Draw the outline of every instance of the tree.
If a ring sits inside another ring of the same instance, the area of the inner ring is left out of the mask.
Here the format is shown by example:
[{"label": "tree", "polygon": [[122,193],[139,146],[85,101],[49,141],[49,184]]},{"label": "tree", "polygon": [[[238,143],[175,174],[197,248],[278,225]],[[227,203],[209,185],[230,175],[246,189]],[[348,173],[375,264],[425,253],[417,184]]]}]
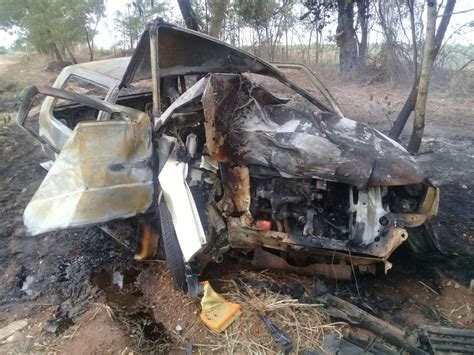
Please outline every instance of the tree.
[{"label": "tree", "polygon": [[147,23],[158,16],[166,18],[166,13],[168,13],[168,7],[166,3],[152,0],[136,0],[131,2],[127,3],[127,9],[126,13],[119,11],[116,13],[115,20],[115,27],[123,39],[127,38],[127,41],[122,41],[120,44],[126,46],[126,42],[128,42],[128,46],[130,51],[134,50],[135,45],[138,41]]},{"label": "tree", "polygon": [[350,0],[337,0],[338,14],[338,24],[336,32],[336,42],[339,49],[339,54],[340,72],[349,72],[354,70],[358,64],[358,44],[356,34],[354,27],[354,1]]},{"label": "tree", "polygon": [[368,36],[369,30],[370,4],[370,0],[356,0],[357,8],[357,21],[360,28],[360,41],[358,41],[358,61],[357,65],[359,68],[365,65],[368,52]]},{"label": "tree", "polygon": [[186,25],[188,28],[196,31],[200,31],[203,27],[192,7],[190,0],[178,0],[178,4],[184,21]]},{"label": "tree", "polygon": [[[280,0],[282,1],[272,0],[265,1],[257,0],[235,0],[234,5],[236,13],[243,23],[253,29],[257,39],[251,44],[256,48],[255,44],[258,44],[258,56],[266,56],[271,60],[275,60],[276,47],[282,38],[283,35],[291,25],[294,16],[293,11],[294,2],[290,0]],[[268,51],[265,53],[261,53],[262,47]]]},{"label": "tree", "polygon": [[422,66],[418,86],[418,90],[414,112],[414,124],[412,134],[407,149],[412,154],[417,152],[420,146],[424,130],[425,122],[426,106],[429,87],[431,71],[436,57],[433,53],[435,45],[436,22],[437,8],[437,4],[436,0],[428,0],[427,5],[426,40],[425,38]]},{"label": "tree", "polygon": [[88,11],[84,11],[85,20],[84,23],[84,28],[85,38],[89,49],[90,61],[94,61],[94,38],[97,33],[97,28],[101,20],[105,14],[105,8],[103,0],[89,0],[87,3],[89,7]]},{"label": "tree", "polygon": [[[327,0],[323,1],[313,0],[304,0],[303,4],[308,11],[300,17],[301,21],[310,15],[314,16],[312,20],[317,25],[319,32],[327,24],[327,20],[331,12],[337,11],[337,19],[338,23],[335,37],[337,45],[339,49],[339,63],[341,72],[347,72],[360,69],[365,64],[368,48],[368,37],[370,0]],[[355,17],[360,33],[360,42],[357,36],[357,27],[354,23]],[[354,5],[357,5],[357,17],[354,9]]]},{"label": "tree", "polygon": [[222,28],[223,23],[229,3],[229,0],[214,0],[210,2],[210,11],[212,15],[210,23],[209,31],[209,35],[218,38]]},{"label": "tree", "polygon": [[61,48],[65,50],[73,62],[78,63],[72,51],[75,44],[86,41],[83,30],[87,25],[88,16],[99,7],[103,5],[103,0],[78,0],[74,1],[60,0],[3,0],[0,4],[0,28],[14,28],[18,35],[22,36],[41,53],[53,53],[57,60],[63,60],[61,52]]},{"label": "tree", "polygon": [[[399,139],[402,132],[411,113],[414,109],[418,95],[418,87],[419,77],[418,73],[415,73],[417,80],[416,79],[417,85],[413,86],[406,101],[405,102],[389,134],[392,139]],[[447,0],[444,12],[438,28],[436,32],[433,49],[430,52],[431,59],[434,63],[441,47],[448,26],[457,0]]]}]

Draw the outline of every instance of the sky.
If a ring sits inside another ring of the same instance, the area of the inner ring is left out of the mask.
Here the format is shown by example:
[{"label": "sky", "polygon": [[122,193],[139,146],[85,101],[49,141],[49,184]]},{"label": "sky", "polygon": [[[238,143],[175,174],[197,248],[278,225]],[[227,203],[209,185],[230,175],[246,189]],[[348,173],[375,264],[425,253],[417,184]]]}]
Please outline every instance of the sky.
[{"label": "sky", "polygon": [[[106,17],[101,22],[98,27],[98,33],[95,39],[95,45],[99,48],[111,48],[116,39],[113,35],[114,29],[114,18],[117,11],[127,12],[127,4],[131,0],[105,0],[106,4]],[[453,15],[445,38],[447,38],[459,27],[469,21],[474,21],[474,11],[465,13]],[[474,44],[474,27],[470,27],[461,35],[453,35],[450,40],[465,45]],[[0,29],[0,46],[10,47],[18,37],[16,35]],[[458,0],[455,8],[455,12],[468,10],[474,8],[474,0]],[[176,0],[165,0],[169,5],[172,18],[179,16],[179,10]],[[335,33],[335,23],[331,24],[334,28],[325,28],[326,34],[330,32]],[[371,41],[377,41],[379,36],[377,34],[371,37]]]}]

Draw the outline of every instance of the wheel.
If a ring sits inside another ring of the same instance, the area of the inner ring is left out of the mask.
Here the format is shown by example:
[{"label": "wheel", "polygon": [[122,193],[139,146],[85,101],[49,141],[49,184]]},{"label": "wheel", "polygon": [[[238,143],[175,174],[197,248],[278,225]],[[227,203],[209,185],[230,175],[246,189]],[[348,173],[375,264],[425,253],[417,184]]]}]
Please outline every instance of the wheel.
[{"label": "wheel", "polygon": [[438,235],[430,222],[425,222],[422,226],[410,229],[409,234],[408,243],[415,255],[422,259],[431,258],[435,255],[441,255],[446,254],[441,246]]},{"label": "wheel", "polygon": [[187,287],[185,269],[185,265],[182,253],[172,221],[171,215],[164,201],[159,204],[159,210],[163,244],[165,253],[165,258],[169,269],[176,287],[181,290],[187,291]]}]

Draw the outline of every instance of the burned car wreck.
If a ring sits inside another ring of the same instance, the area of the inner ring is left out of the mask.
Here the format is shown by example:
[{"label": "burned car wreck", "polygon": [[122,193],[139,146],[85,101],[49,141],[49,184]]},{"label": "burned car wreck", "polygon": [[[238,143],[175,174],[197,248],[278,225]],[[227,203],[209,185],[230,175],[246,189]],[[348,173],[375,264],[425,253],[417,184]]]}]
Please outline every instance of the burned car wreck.
[{"label": "burned car wreck", "polygon": [[[392,266],[388,259],[394,250],[412,236],[411,232],[428,221],[438,212],[439,190],[426,180],[420,167],[404,148],[375,129],[344,117],[333,97],[304,66],[269,63],[203,34],[156,21],[148,25],[132,58],[91,63],[79,68],[68,67],[52,87],[35,86],[26,93],[17,118],[18,124],[40,141],[46,154],[54,161],[40,187],[25,210],[24,221],[29,233],[36,234],[58,229],[96,224],[115,237],[124,230],[138,236],[137,260],[164,253],[177,287],[184,288],[210,262],[221,262],[228,252],[250,253],[254,267],[276,269],[337,279],[350,279],[354,270],[374,273],[378,264],[386,271]],[[100,99],[64,90],[67,75],[81,75],[90,82],[106,84],[108,93]],[[288,79],[281,70],[287,68],[303,71],[318,92],[319,98]],[[26,117],[37,94],[47,95],[40,112],[38,133],[26,125]],[[274,79],[292,93],[285,98],[255,80],[256,76]],[[138,81],[147,81],[147,91],[131,94],[123,94]],[[57,99],[68,100],[71,104],[55,109]]]}]

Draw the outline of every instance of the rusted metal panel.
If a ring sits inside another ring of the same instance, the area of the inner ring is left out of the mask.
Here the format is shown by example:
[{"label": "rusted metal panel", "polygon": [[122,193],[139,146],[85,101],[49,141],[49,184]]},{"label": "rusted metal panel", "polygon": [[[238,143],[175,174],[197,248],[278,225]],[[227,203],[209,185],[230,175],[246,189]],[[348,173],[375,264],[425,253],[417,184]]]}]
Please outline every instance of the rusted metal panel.
[{"label": "rusted metal panel", "polygon": [[219,202],[219,206],[226,216],[237,212],[240,213],[249,211],[251,199],[250,192],[250,177],[248,168],[244,166],[237,166],[233,167],[230,167],[225,170],[226,181],[224,187],[224,198]]},{"label": "rusted metal panel", "polygon": [[254,250],[258,245],[277,250],[286,251],[290,250],[314,252],[326,249],[330,250],[357,253],[361,255],[367,256],[373,260],[374,256],[379,261],[387,260],[393,251],[399,246],[408,238],[408,234],[405,229],[395,227],[390,229],[386,237],[377,242],[372,243],[371,245],[362,247],[352,246],[345,241],[318,236],[305,236],[274,231],[258,231],[233,225],[231,220],[226,236],[233,248],[248,250]]},{"label": "rusted metal panel", "polygon": [[302,267],[295,266],[291,265],[283,258],[268,252],[264,251],[261,247],[257,247],[254,252],[254,255],[252,261],[252,266],[258,269],[270,269],[277,270],[310,276],[316,276],[334,280],[351,280],[352,276],[352,270],[350,265],[346,264],[312,264]]},{"label": "rusted metal panel", "polygon": [[331,114],[316,115],[307,108],[296,109],[287,103],[273,103],[272,95],[261,88],[257,88],[247,79],[239,75],[223,75],[213,74],[202,97],[205,117],[206,139],[211,157],[218,161],[236,163],[242,165],[257,165],[269,167],[286,177],[310,177],[346,183],[363,189],[370,186],[415,184],[423,182],[423,172],[414,159],[397,143],[371,127],[346,118]]},{"label": "rusted metal panel", "polygon": [[24,212],[24,221],[29,233],[36,234],[58,229],[99,223],[119,218],[127,218],[146,211],[152,204],[154,192],[152,164],[151,123],[147,114],[136,110],[108,103],[81,95],[46,87],[39,87],[38,91],[43,94],[64,98],[92,106],[118,115],[122,118],[108,121],[84,122],[77,125],[66,144]]}]

